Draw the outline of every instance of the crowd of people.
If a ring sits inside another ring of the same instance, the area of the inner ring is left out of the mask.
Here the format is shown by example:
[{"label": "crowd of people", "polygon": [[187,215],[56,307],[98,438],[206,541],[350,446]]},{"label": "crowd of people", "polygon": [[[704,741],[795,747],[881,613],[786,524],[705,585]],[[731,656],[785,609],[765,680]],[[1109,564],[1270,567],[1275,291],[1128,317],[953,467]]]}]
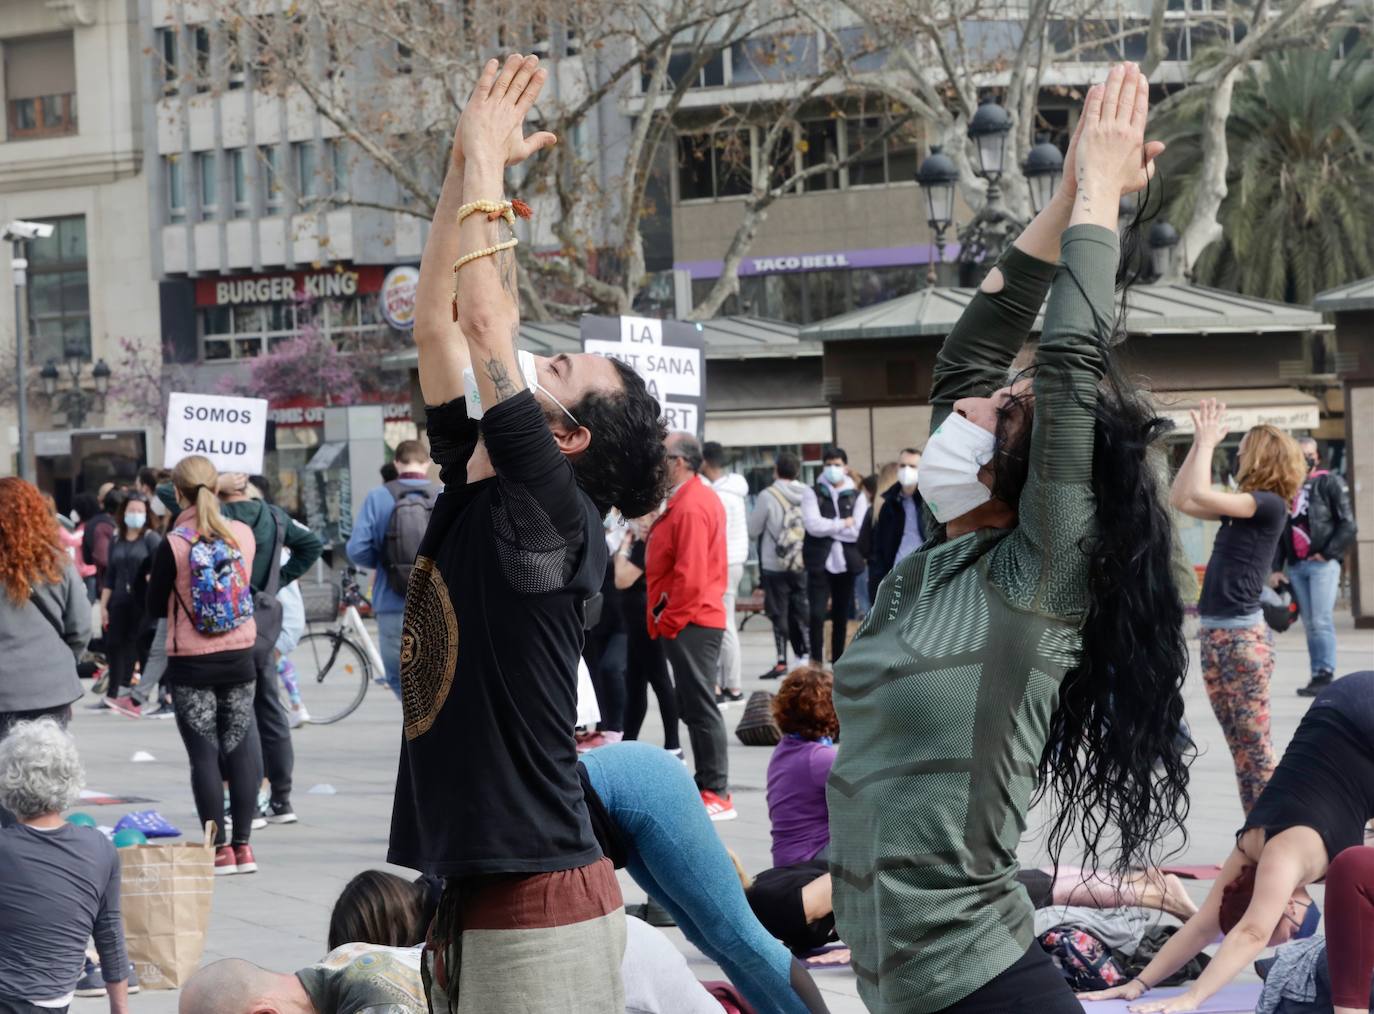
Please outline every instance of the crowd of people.
[{"label": "crowd of people", "polygon": [[[1135,64],[1120,64],[1085,97],[1058,191],[987,274],[935,360],[931,432],[873,477],[854,474],[843,448],[826,447],[814,485],[787,452],[754,502],[720,446],[666,428],[646,381],[619,360],[591,354],[536,357],[517,349],[519,291],[504,173],[559,140],[523,126],[549,75],[534,56],[487,62],[462,113],[419,271],[414,328],[428,439],[399,445],[393,472],[365,499],[346,552],[371,569],[386,681],[402,705],[402,732],[387,859],[420,879],[364,871],[336,902],[322,962],[288,975],[232,959],[203,967],[182,992],[182,1014],[348,1014],[380,1006],[436,1012],[823,1012],[827,1004],[801,957],[841,944],[865,1006],[878,1014],[1056,1014],[1185,979],[1183,995],[1136,1005],[1137,1012],[1196,1010],[1273,944],[1312,949],[1320,916],[1306,888],[1324,878],[1330,994],[1337,1014],[1367,1010],[1374,965],[1374,852],[1363,840],[1374,813],[1374,671],[1337,678],[1331,614],[1341,556],[1356,532],[1346,489],[1305,444],[1268,425],[1243,435],[1231,492],[1214,489],[1225,407],[1207,400],[1193,414],[1193,445],[1167,490],[1160,441],[1169,427],[1123,369],[1114,300],[1129,275],[1116,226],[1120,199],[1148,188],[1163,144],[1146,140],[1150,86]],[[250,833],[258,822],[292,823],[292,716],[278,689],[297,630],[288,591],[323,549],[248,479],[191,457],[77,504],[80,531],[66,531],[33,485],[0,478],[0,656],[26,663],[0,685],[0,922],[0,1008],[0,1014],[65,1008],[93,940],[112,1014],[125,1014],[129,981],[119,916],[118,857],[100,832],[63,822],[83,776],[68,723],[97,602],[108,670],[100,708],[136,718],[165,694],[186,749],[198,819],[216,824],[215,873],[256,871]],[[1198,604],[1203,682],[1233,757],[1246,822],[1201,907],[1152,859],[1189,814],[1190,740],[1182,695],[1188,664],[1174,510],[1221,523]],[[743,698],[737,594],[753,546],[776,645],[775,745],[766,773],[772,866],[750,876],[713,826],[736,817],[722,705]],[[1261,603],[1283,581],[1292,586],[1308,636],[1313,704],[1280,761],[1269,737],[1272,638]],[[1127,981],[1076,991],[1056,946],[1066,930],[1110,941],[1137,961]],[[730,980],[702,984],[662,933],[624,911],[621,869]],[[1047,800],[1050,867],[1023,870],[1017,856],[1034,801]],[[1165,912],[1183,924],[1149,943],[1125,909]],[[652,688],[663,719],[663,745],[639,742]],[[600,722],[579,732],[581,675],[593,686]],[[1033,365],[1013,371],[1044,306]],[[1084,851],[1083,869],[1059,863],[1071,840]],[[1225,936],[1205,969],[1198,953]]]}]

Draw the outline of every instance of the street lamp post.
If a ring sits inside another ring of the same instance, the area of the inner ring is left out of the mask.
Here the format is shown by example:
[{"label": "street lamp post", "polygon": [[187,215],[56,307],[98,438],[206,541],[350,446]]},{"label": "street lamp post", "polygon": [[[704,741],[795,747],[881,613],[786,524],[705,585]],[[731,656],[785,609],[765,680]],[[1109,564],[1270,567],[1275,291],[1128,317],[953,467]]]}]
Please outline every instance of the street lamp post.
[{"label": "street lamp post", "polygon": [[55,227],[49,223],[16,220],[6,223],[0,233],[0,237],[13,244],[11,263],[15,310],[14,315],[15,330],[17,417],[19,443],[18,452],[18,471],[21,478],[32,481],[33,477],[29,454],[29,431],[27,396],[27,323],[24,319],[24,296],[27,280],[26,242],[31,239],[45,239],[51,237]]},{"label": "street lamp post", "polygon": [[1180,242],[1180,233],[1167,221],[1159,220],[1152,225],[1148,234],[1153,281],[1173,281],[1177,279],[1177,249]]},{"label": "street lamp post", "polygon": [[1037,214],[1049,204],[1062,178],[1064,162],[1064,157],[1056,145],[1051,142],[1047,134],[1037,134],[1036,143],[1029,151],[1023,167],[1023,172],[1028,182],[1033,212]]},{"label": "street lamp post", "polygon": [[968,126],[968,135],[974,143],[977,155],[976,173],[988,182],[985,203],[960,236],[960,258],[975,275],[986,272],[1000,257],[1013,236],[1024,224],[1006,208],[1002,200],[1000,180],[1006,169],[1007,144],[1012,126],[1011,116],[1004,107],[993,98],[989,97],[982,100]]},{"label": "street lamp post", "polygon": [[945,232],[953,221],[955,190],[959,177],[957,166],[943,151],[941,146],[933,144],[929,154],[919,167],[916,174],[916,180],[926,200],[927,222],[935,234],[936,259],[930,263],[927,278],[928,284],[933,287],[938,283],[937,266],[942,263],[945,245]]},{"label": "street lamp post", "polygon": [[97,396],[103,406],[112,372],[107,363],[101,358],[92,368],[92,378],[96,393],[94,397],[86,392],[82,385],[82,368],[85,362],[85,353],[79,346],[69,345],[65,350],[64,363],[70,383],[66,389],[59,390],[58,384],[61,374],[55,360],[49,358],[40,372],[44,393],[50,399],[56,399],[66,417],[68,429],[79,429],[83,427]]}]

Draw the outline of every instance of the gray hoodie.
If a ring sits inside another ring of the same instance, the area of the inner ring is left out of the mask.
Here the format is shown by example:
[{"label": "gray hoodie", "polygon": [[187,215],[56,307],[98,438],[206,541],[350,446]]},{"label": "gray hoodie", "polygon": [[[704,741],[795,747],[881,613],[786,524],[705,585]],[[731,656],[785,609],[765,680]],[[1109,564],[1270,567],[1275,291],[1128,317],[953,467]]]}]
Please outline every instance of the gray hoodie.
[{"label": "gray hoodie", "polygon": [[83,582],[69,563],[60,581],[37,585],[24,605],[16,604],[4,589],[0,589],[0,685],[0,713],[46,710],[61,707],[81,698],[83,690],[75,668],[91,634],[91,609]]},{"label": "gray hoodie", "polygon": [[774,489],[791,505],[799,507],[806,487],[796,480],[775,479],[773,484],[760,492],[748,522],[748,534],[751,539],[761,539],[759,555],[761,571],[776,572],[784,570],[776,552],[776,540],[782,528],[785,509]]}]

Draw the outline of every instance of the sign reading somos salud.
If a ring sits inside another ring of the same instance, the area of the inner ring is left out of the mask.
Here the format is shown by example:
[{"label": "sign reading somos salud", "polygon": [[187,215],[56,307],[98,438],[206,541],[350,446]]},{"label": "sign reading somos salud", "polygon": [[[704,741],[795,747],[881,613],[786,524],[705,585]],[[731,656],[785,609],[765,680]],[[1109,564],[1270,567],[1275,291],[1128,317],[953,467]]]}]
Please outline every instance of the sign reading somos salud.
[{"label": "sign reading somos salud", "polygon": [[607,356],[623,361],[643,377],[650,392],[660,404],[665,424],[670,431],[690,432],[702,439],[704,431],[705,391],[703,339],[700,325],[681,321],[624,316],[620,317],[583,316],[579,328],[585,352]]},{"label": "sign reading somos salud", "polygon": [[185,457],[199,455],[207,457],[220,472],[260,473],[263,467],[268,409],[268,401],[260,399],[174,392],[169,397],[164,467],[172,468]]}]

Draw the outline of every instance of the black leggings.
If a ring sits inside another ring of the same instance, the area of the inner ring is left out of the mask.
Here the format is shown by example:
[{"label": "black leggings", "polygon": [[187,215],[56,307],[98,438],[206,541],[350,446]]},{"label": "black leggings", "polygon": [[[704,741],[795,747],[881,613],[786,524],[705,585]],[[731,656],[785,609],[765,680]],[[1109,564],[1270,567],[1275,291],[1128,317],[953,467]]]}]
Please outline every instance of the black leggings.
[{"label": "black leggings", "polygon": [[825,625],[828,612],[832,625],[832,639],[829,658],[832,664],[840,659],[844,649],[853,599],[855,575],[850,573],[832,574],[822,569],[808,572],[808,588],[810,623],[809,638],[812,662],[819,664],[824,660]]},{"label": "black leggings", "polygon": [[942,1010],[937,1014],[1083,1014],[1084,1008],[1038,942],[1032,942],[1030,948],[1018,961],[987,983],[962,1000]]},{"label": "black leggings", "polygon": [[631,622],[627,637],[627,652],[624,730],[626,740],[637,740],[647,712],[647,690],[652,687],[658,703],[664,728],[664,747],[673,751],[680,748],[677,706],[674,685],[668,669],[662,643],[650,638],[642,620],[639,624]]},{"label": "black leggings", "polygon": [[230,805],[233,821],[233,844],[243,844],[249,841],[252,821],[256,815],[258,788],[262,778],[262,755],[254,711],[254,682],[200,687],[175,684],[172,689],[176,723],[190,758],[192,789],[200,822],[214,821],[216,825],[215,845],[226,843],[221,756],[229,784]]},{"label": "black leggings", "polygon": [[584,655],[593,683],[600,716],[599,730],[621,732],[624,728],[626,693],[627,636],[623,631],[605,634],[594,629],[587,633]]}]

